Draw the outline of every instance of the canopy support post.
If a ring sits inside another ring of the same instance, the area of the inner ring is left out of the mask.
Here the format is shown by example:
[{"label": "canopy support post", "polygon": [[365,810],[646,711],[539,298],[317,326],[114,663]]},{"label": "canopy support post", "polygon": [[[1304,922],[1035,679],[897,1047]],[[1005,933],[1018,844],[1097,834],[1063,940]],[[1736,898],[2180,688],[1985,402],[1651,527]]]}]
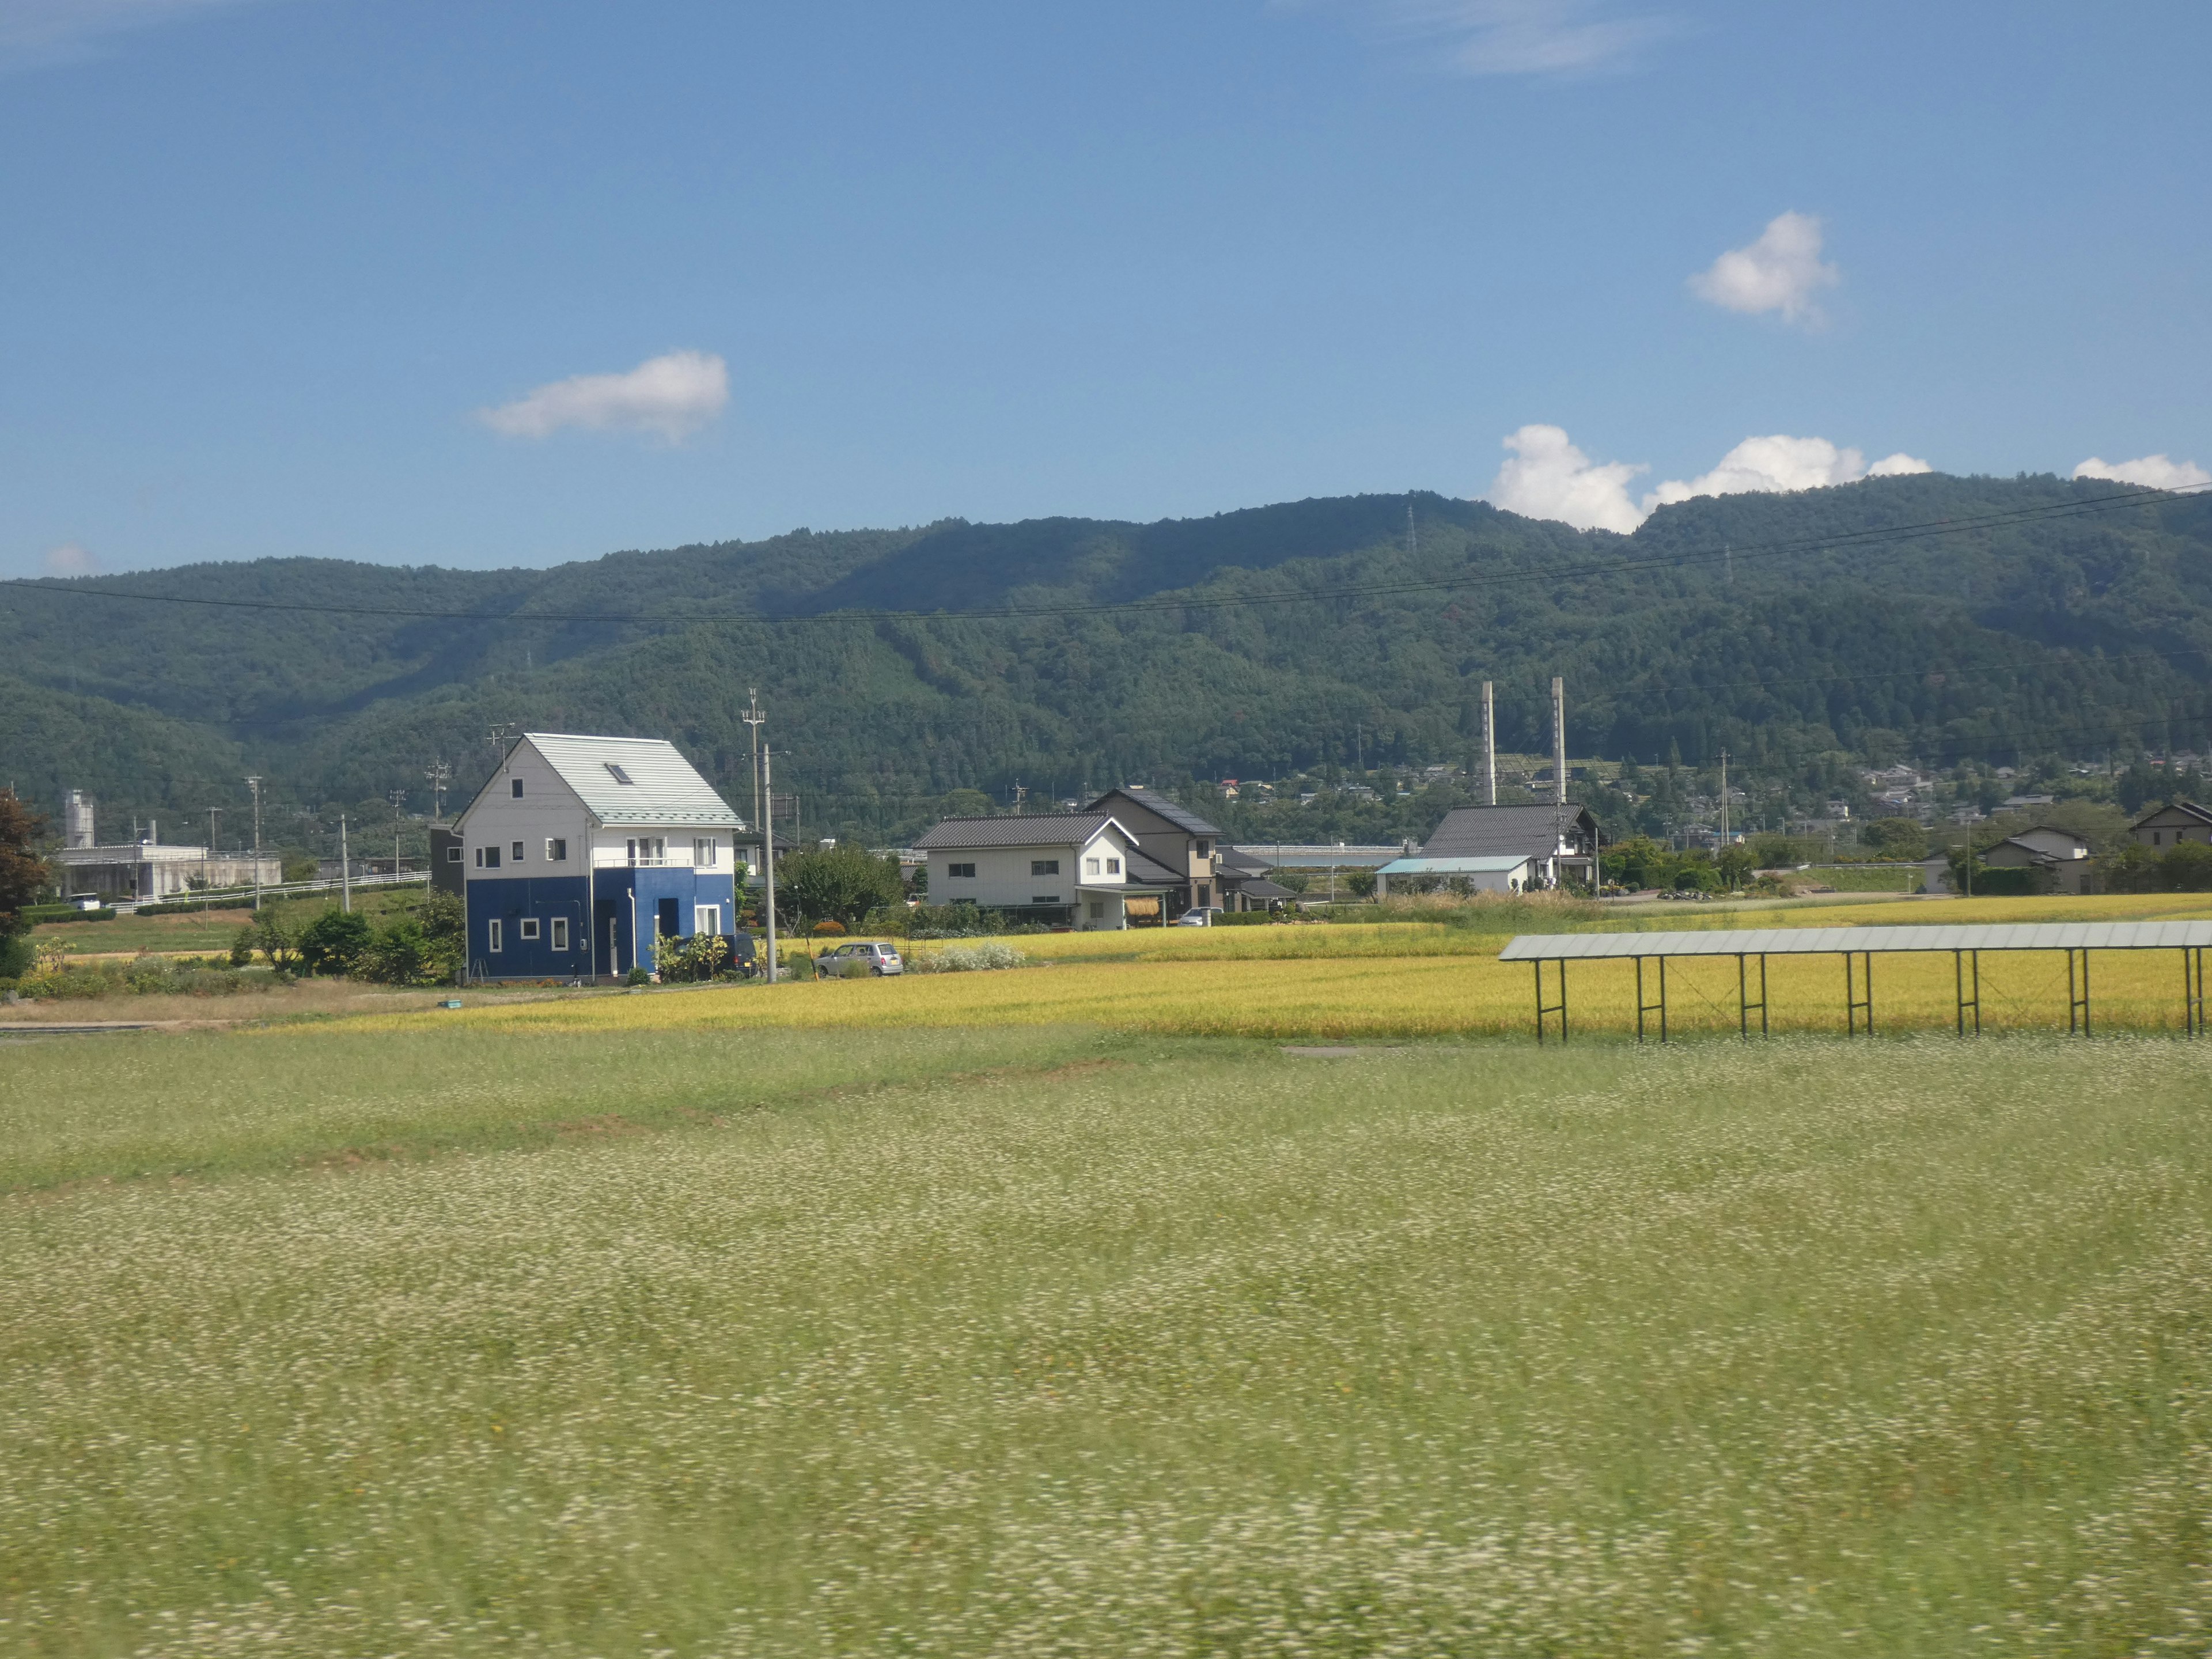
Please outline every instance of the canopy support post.
[{"label": "canopy support post", "polygon": [[1658,1000],[1656,1004],[1645,1001],[1644,987],[1644,957],[1639,956],[1635,958],[1637,974],[1638,1037],[1639,1043],[1645,1040],[1647,1015],[1656,1012],[1658,1018],[1658,1041],[1663,1044],[1668,1041],[1668,1027],[1666,988],[1666,959],[1663,955],[1657,958],[1657,979]]},{"label": "canopy support post", "polygon": [[[1978,951],[1954,950],[1954,979],[1956,986],[1958,1035],[1962,1037],[1967,1034],[1968,1014],[1972,1015],[1973,1035],[1981,1035]],[[1969,981],[1969,957],[1971,961],[1971,991]]]},{"label": "canopy support post", "polygon": [[2077,993],[2075,951],[2070,948],[2067,951],[2069,974],[2069,1035],[2076,1031],[2086,1036],[2091,1034],[2088,948],[2083,947],[2079,951],[2080,963]]},{"label": "canopy support post", "polygon": [[1768,1017],[1766,1001],[1766,955],[1759,952],[1761,990],[1760,1000],[1755,1005],[1749,1003],[1747,996],[1747,957],[1743,952],[1738,955],[1739,979],[1740,1037],[1748,1040],[1748,1013],[1755,1007],[1761,1016],[1761,1036],[1768,1036]]},{"label": "canopy support post", "polygon": [[1540,1047],[1545,1039],[1547,1018],[1555,1012],[1559,1017],[1560,1042],[1563,1046],[1568,1038],[1568,1024],[1565,960],[1560,957],[1557,962],[1559,1000],[1548,1007],[1544,1001],[1542,959],[1534,962],[1537,1038]]},{"label": "canopy support post", "polygon": [[[1855,975],[1853,965],[1853,952],[1846,951],[1843,953],[1846,975],[1847,1021],[1847,1036],[1858,1035],[1857,1016],[1863,1012],[1865,1033],[1869,1036],[1875,1034],[1871,982],[1871,952],[1858,952],[1861,969]],[[1862,978],[1863,982],[1863,995],[1859,994]]]},{"label": "canopy support post", "polygon": [[2186,1035],[2193,1040],[2205,1031],[2204,990],[2203,947],[2182,947],[2181,952],[2185,987],[2185,1025]]}]

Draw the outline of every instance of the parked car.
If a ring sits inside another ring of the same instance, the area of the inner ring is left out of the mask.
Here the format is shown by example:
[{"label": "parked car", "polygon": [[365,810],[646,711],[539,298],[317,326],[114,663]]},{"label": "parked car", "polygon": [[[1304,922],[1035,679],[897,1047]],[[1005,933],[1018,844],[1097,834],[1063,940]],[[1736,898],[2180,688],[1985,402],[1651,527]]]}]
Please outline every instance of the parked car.
[{"label": "parked car", "polygon": [[1205,927],[1212,925],[1215,917],[1224,914],[1221,906],[1193,907],[1178,917],[1174,925],[1180,927]]},{"label": "parked car", "polygon": [[838,946],[816,957],[816,974],[833,977],[847,976],[850,970],[865,963],[867,972],[876,976],[902,975],[902,960],[892,945],[875,942],[851,942]]}]

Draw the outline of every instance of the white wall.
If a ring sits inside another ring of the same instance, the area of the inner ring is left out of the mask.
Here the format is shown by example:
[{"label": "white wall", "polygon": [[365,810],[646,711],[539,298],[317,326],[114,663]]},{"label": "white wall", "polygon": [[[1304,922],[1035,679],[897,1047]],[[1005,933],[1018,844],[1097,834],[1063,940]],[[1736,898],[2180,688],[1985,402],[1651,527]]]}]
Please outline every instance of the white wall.
[{"label": "white wall", "polygon": [[[1051,843],[1029,847],[931,850],[928,854],[928,903],[938,905],[969,902],[987,908],[1002,908],[1044,902],[1076,905],[1079,927],[1119,927],[1124,924],[1119,898],[1111,900],[1103,918],[1091,919],[1079,888],[1123,884],[1127,878],[1128,848],[1110,829],[1103,829],[1085,844]],[[1032,875],[1033,861],[1057,860],[1057,875]],[[952,878],[949,867],[955,863],[973,865],[974,878]],[[1099,873],[1087,873],[1085,860],[1099,860]],[[1109,874],[1104,867],[1109,860],[1119,860],[1121,870]]]},{"label": "white wall", "polygon": [[[588,873],[590,819],[581,803],[530,744],[518,744],[504,766],[466,811],[459,827],[463,839],[463,874],[468,879],[543,877],[583,877]],[[501,848],[501,866],[496,872],[477,867],[477,849],[492,844]],[[566,862],[548,862],[544,843],[548,838],[562,838],[568,845]],[[512,795],[512,780],[522,781],[525,792],[520,799]],[[522,842],[525,857],[518,863],[513,856],[513,842]]]}]

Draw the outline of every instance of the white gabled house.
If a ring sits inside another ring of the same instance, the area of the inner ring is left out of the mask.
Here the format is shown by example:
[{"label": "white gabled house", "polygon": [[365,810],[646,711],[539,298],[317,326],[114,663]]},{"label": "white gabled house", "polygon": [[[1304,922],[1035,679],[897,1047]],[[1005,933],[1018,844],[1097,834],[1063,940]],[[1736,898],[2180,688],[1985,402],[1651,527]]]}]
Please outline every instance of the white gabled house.
[{"label": "white gabled house", "polygon": [[735,933],[741,820],[671,743],[653,739],[529,732],[514,744],[499,769],[459,817],[445,855],[461,867],[467,913],[467,973],[480,979],[609,977],[653,963],[654,937]]},{"label": "white gabled house", "polygon": [[1033,921],[1086,931],[1126,928],[1131,903],[1149,903],[1152,915],[1181,878],[1144,855],[1135,837],[1114,817],[1100,812],[945,819],[914,843],[927,858],[929,901],[939,905],[968,902]]}]

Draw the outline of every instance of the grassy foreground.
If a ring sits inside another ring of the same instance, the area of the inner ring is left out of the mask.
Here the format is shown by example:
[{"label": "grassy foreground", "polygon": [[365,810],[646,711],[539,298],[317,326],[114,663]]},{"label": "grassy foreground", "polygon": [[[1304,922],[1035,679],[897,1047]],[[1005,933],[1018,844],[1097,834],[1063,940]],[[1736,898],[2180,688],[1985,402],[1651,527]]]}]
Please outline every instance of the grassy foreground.
[{"label": "grassy foreground", "polygon": [[[0,1650],[33,1655],[784,1654],[2136,1654],[2201,1646],[2212,1602],[2203,1554],[2212,1510],[2212,1082],[2187,1044],[2126,1039],[1548,1049],[1436,1046],[1316,1061],[1255,1046],[1024,1030],[918,1037],[890,1086],[857,1086],[894,1059],[846,1031],[669,1036],[665,1066],[618,1035],[429,1025],[383,1035],[375,1062],[344,1027],[14,1048],[1,1078]],[[335,1159],[372,1133],[420,1158]],[[87,1133],[45,1100],[67,1077]],[[615,1133],[550,1124],[592,1106]]]}]

